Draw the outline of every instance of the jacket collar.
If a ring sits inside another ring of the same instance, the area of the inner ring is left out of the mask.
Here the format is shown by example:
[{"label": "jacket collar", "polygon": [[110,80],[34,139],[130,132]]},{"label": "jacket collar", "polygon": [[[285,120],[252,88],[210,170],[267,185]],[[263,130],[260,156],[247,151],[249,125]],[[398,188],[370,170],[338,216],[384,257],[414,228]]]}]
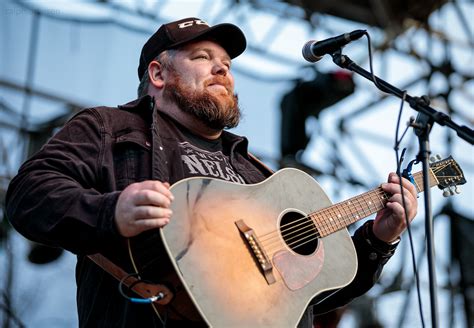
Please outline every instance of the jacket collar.
[{"label": "jacket collar", "polygon": [[149,122],[152,122],[153,117],[154,105],[155,102],[153,97],[149,95],[146,95],[139,98],[122,105],[116,106],[120,109],[125,110],[130,112],[134,112],[140,115],[144,118]]},{"label": "jacket collar", "polygon": [[221,136],[223,143],[231,144],[234,152],[234,149],[239,152],[245,156],[247,156],[248,148],[248,139],[245,137],[236,135],[228,131],[223,131]]}]

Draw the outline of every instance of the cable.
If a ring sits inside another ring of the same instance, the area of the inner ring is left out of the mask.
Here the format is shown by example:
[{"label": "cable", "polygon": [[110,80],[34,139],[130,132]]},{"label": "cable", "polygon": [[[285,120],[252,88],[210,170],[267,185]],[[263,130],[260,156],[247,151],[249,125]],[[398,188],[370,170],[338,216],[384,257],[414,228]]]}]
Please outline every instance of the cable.
[{"label": "cable", "polygon": [[[130,240],[128,237],[127,241],[127,245],[130,259],[133,267],[137,276],[139,277],[138,269],[134,260],[133,254],[131,250]],[[159,312],[154,303],[151,303],[151,305],[154,311],[161,323],[162,323],[163,327],[165,327],[166,323],[166,315],[164,321],[161,317]]]},{"label": "cable", "polygon": [[373,68],[373,60],[371,46],[371,39],[369,33],[366,31],[364,34],[366,35],[368,44],[369,63],[370,71],[372,79],[376,87],[380,90],[386,92],[386,91],[383,87],[378,84],[377,79],[375,76]]},{"label": "cable", "polygon": [[[161,292],[154,296],[147,298],[141,298],[131,297],[126,294],[123,290],[123,285],[125,285],[125,281],[129,278],[133,276],[139,277],[138,273],[131,273],[126,276],[120,280],[118,287],[120,294],[125,298],[134,303],[142,303],[146,304],[148,303],[152,303],[165,297],[165,295]],[[134,286],[135,286],[141,283],[148,283],[142,280],[137,280],[131,284],[127,289],[132,290]]]},{"label": "cable", "polygon": [[[401,100],[395,135],[395,142],[394,149],[396,158],[397,166],[397,174],[399,178],[399,182],[401,190],[402,202],[405,214],[406,225],[408,233],[410,245],[411,256],[415,279],[417,291],[419,309],[421,322],[423,327],[425,327],[420,288],[418,271],[416,263],[416,258],[414,252],[414,246],[411,229],[411,225],[408,219],[408,213],[407,209],[404,195],[404,191],[402,183],[402,175],[400,169],[404,156],[406,149],[403,149],[401,156],[399,158],[398,150],[399,152],[399,146],[405,135],[410,125],[408,124],[400,139],[398,135],[405,99],[407,92],[403,90],[403,95]],[[411,117],[409,122],[411,123],[415,120]]]}]

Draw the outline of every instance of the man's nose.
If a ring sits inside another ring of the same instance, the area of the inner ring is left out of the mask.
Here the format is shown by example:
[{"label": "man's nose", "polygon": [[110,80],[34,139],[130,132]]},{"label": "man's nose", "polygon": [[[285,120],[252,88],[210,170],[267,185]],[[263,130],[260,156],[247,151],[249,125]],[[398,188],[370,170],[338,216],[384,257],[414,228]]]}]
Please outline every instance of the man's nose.
[{"label": "man's nose", "polygon": [[226,76],[228,74],[229,70],[228,66],[223,63],[219,61],[215,61],[214,65],[213,66],[213,71],[212,73],[214,74]]}]

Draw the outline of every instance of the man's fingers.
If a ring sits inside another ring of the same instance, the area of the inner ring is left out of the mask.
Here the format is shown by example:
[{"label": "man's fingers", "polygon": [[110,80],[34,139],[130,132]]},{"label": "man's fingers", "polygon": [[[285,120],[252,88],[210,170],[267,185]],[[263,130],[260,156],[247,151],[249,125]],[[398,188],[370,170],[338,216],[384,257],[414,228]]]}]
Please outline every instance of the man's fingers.
[{"label": "man's fingers", "polygon": [[[390,184],[390,183],[383,187],[384,191],[390,193],[391,195],[388,200],[387,207],[392,210],[393,214],[397,217],[404,218],[405,211],[403,205],[402,195],[400,191],[400,186],[396,184]],[[417,201],[416,197],[407,189],[403,188],[403,194],[405,202],[406,207],[408,211],[408,217],[412,218],[416,215],[417,211]]]},{"label": "man's fingers", "polygon": [[172,213],[170,209],[171,202],[174,198],[169,189],[170,185],[165,182],[147,180],[147,181],[134,183],[126,187],[121,193],[117,201],[115,212],[115,220],[117,228],[120,234],[125,237],[132,237],[146,230],[162,227],[167,224]]},{"label": "man's fingers", "polygon": [[[396,195],[392,195],[388,200],[388,204],[393,203],[399,204],[402,209],[403,209],[403,204],[402,195],[400,194],[394,194]],[[407,208],[411,208],[414,203],[414,200],[408,192],[407,191],[404,195],[405,205],[406,203]]]},{"label": "man's fingers", "polygon": [[170,183],[151,180],[148,180],[137,183],[134,184],[138,190],[152,190],[160,193],[164,195],[170,199],[173,200],[174,198],[170,190],[169,191],[170,185],[168,184]]},{"label": "man's fingers", "polygon": [[[406,189],[413,195],[416,197],[417,195],[417,191],[414,185],[408,179],[404,178],[402,178],[402,186]],[[392,172],[393,173],[390,173],[388,178],[388,182],[391,183],[400,185],[400,179],[397,174]]]},{"label": "man's fingers", "polygon": [[[393,195],[397,194],[401,194],[401,189],[399,183],[397,182],[394,183],[390,182],[391,183],[386,183],[382,184],[382,189],[386,192]],[[408,184],[404,183],[403,186],[403,191],[404,195],[408,195],[411,197],[416,198],[417,194],[416,190],[413,185],[409,182],[408,183]]]},{"label": "man's fingers", "polygon": [[144,190],[140,190],[136,193],[134,201],[135,205],[153,205],[168,208],[171,204],[171,200],[168,196],[154,190],[146,189]]},{"label": "man's fingers", "polygon": [[155,206],[139,206],[135,208],[134,218],[135,216],[136,220],[139,220],[149,219],[160,218],[170,218],[172,214],[172,211],[168,208],[159,207]]}]

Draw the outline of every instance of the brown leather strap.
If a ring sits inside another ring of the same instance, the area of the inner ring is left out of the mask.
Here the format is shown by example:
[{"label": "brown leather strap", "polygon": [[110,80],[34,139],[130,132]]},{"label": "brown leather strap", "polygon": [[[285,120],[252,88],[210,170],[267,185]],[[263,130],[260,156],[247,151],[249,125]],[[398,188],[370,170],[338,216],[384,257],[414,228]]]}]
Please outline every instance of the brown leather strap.
[{"label": "brown leather strap", "polygon": [[252,153],[248,152],[249,157],[253,160],[258,163],[263,167],[269,171],[269,172],[273,174],[274,172],[274,170],[273,170],[264,163],[254,155]]},{"label": "brown leather strap", "polygon": [[172,293],[166,286],[159,284],[155,284],[145,283],[141,281],[135,277],[130,275],[118,266],[101,254],[97,253],[98,254],[88,255],[89,260],[90,259],[100,267],[126,286],[133,290],[135,293],[143,298],[149,298],[153,297],[162,293],[164,297],[155,301],[157,303],[161,305],[165,305],[169,303],[173,297]]}]

